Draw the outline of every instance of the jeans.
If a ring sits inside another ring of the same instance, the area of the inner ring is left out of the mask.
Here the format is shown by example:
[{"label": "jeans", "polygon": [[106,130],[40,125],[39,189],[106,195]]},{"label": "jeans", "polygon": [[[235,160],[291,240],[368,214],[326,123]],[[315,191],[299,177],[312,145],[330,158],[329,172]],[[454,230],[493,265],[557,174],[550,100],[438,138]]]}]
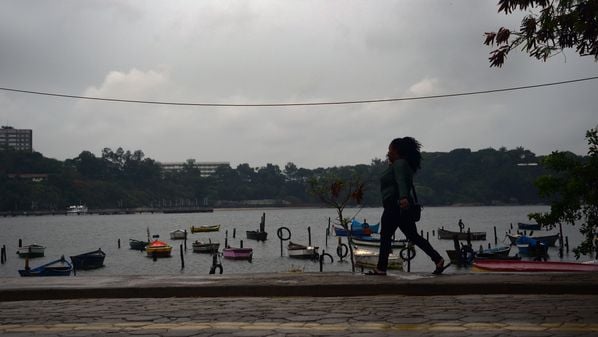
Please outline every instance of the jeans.
[{"label": "jeans", "polygon": [[392,238],[397,228],[398,228],[403,232],[407,239],[425,252],[432,260],[436,265],[442,258],[438,252],[431,246],[429,242],[425,239],[417,232],[416,223],[401,217],[401,211],[397,204],[389,206],[385,205],[381,220],[380,246],[377,270],[382,271],[387,271],[388,259],[391,249],[391,244]]}]

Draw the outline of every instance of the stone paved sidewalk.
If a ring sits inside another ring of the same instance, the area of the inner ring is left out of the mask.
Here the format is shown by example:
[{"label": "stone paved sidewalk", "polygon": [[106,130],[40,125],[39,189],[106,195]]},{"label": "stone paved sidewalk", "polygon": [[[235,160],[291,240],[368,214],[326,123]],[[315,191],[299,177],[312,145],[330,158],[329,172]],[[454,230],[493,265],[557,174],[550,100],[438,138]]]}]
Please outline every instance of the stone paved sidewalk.
[{"label": "stone paved sidewalk", "polygon": [[0,302],[0,336],[233,336],[353,336],[357,337],[380,336],[598,336],[598,295],[488,295],[420,296],[384,295],[361,297],[294,297],[160,298],[51,300],[37,301]]}]

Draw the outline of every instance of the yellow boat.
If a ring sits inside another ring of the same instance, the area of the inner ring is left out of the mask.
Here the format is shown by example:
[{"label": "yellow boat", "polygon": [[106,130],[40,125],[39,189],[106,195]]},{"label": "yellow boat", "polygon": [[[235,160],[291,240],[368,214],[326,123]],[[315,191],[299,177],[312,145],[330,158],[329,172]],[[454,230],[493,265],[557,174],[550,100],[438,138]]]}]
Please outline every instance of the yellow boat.
[{"label": "yellow boat", "polygon": [[191,226],[191,232],[193,233],[202,232],[206,232],[219,231],[220,227],[220,224],[216,225],[213,225],[197,226]]},{"label": "yellow boat", "polygon": [[147,256],[152,257],[169,257],[171,256],[172,246],[169,245],[164,242],[158,240],[154,240],[148,245],[146,247]]}]

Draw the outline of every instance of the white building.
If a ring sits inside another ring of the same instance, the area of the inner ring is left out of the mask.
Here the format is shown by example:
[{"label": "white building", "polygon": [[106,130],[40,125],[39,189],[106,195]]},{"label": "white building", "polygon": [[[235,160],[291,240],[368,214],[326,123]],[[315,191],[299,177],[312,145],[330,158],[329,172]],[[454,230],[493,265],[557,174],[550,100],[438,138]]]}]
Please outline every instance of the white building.
[{"label": "white building", "polygon": [[[223,166],[227,167],[230,166],[230,162],[197,162],[193,161],[192,163],[194,168],[199,170],[201,177],[206,177],[210,176],[215,173],[217,168]],[[163,170],[167,172],[179,172],[183,170],[185,165],[188,165],[192,162],[165,162],[160,164]]]},{"label": "white building", "polygon": [[23,151],[32,152],[32,129],[15,129],[10,126],[2,126],[0,129],[0,150],[11,148],[18,151]]}]

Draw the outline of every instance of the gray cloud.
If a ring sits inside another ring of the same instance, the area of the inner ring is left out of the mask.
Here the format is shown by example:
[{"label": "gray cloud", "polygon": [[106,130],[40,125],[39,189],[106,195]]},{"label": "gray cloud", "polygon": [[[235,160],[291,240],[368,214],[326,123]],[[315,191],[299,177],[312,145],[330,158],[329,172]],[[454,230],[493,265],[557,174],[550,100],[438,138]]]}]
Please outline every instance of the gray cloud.
[{"label": "gray cloud", "polygon": [[[483,33],[504,25],[517,28],[519,16],[503,16],[494,3],[462,1],[350,1],[197,1],[193,2],[101,1],[3,1],[0,6],[0,86],[81,95],[146,100],[224,103],[258,103],[326,101],[400,97],[482,90],[595,76],[598,65],[590,58],[579,58],[572,50],[542,63],[522,53],[512,53],[503,69],[489,69],[487,59],[490,48],[482,45]],[[541,155],[558,149],[586,153],[585,130],[596,125],[598,80],[563,86],[457,98],[341,106],[245,108],[181,107],[82,101],[0,92],[0,122],[17,127],[34,129],[34,148],[48,156],[65,160],[87,149],[99,154],[103,147],[141,149],[150,157],[163,161],[178,161],[193,158],[206,161],[223,160],[260,166],[270,162],[281,165],[291,161],[303,167],[367,163],[374,157],[383,157],[390,139],[409,134],[421,140],[426,151],[443,151],[466,147],[474,149],[523,146]]]}]

